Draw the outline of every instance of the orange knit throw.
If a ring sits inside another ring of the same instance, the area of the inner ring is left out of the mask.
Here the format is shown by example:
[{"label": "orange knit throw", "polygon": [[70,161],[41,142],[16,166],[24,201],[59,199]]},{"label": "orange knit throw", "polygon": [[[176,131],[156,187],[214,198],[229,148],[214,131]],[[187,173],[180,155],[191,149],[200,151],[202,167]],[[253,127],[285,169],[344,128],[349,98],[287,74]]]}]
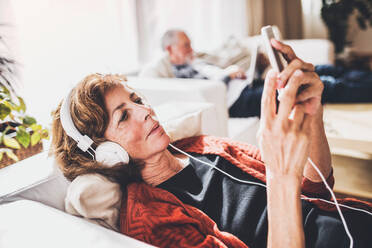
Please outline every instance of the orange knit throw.
[{"label": "orange knit throw", "polygon": [[[218,230],[216,223],[201,211],[194,207],[183,203],[172,194],[162,189],[149,186],[144,183],[133,183],[127,186],[127,201],[123,201],[120,216],[120,224],[121,232],[134,238],[159,247],[247,247],[245,244],[232,234]],[[175,146],[187,152],[193,152],[201,154],[216,154],[221,156],[239,168],[260,180],[265,182],[265,167],[261,159],[260,152],[256,147],[226,139],[207,136],[198,136],[177,141]],[[328,197],[328,193],[323,183],[316,183],[304,178],[302,184],[302,191],[304,195],[315,197]],[[372,204],[349,198],[338,201],[349,206],[363,208],[372,212]],[[316,200],[312,200],[313,203],[323,210],[331,211],[335,211],[335,206]],[[333,187],[334,181],[333,174],[327,180],[331,187]]]}]

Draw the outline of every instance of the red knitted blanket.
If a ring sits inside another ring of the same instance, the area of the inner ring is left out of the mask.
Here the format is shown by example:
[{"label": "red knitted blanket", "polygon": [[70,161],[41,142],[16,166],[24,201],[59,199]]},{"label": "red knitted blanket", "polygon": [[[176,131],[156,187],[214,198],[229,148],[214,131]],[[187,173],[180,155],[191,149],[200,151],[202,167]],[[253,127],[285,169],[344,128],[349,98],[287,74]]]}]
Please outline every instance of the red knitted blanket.
[{"label": "red knitted blanket", "polygon": [[[247,247],[245,244],[232,234],[218,230],[214,221],[201,211],[194,207],[183,203],[172,194],[162,189],[156,188],[149,186],[144,183],[133,183],[127,186],[127,201],[123,201],[120,216],[120,224],[121,232],[134,238],[159,247]],[[198,136],[177,141],[175,146],[187,152],[193,152],[201,154],[216,154],[221,156],[236,166],[260,180],[265,182],[265,167],[261,159],[260,152],[256,147],[227,139],[219,138],[208,136]],[[302,194],[311,197],[327,197],[328,193],[323,183],[316,183],[304,178],[302,184]],[[372,204],[349,198],[340,200],[339,202],[350,206],[357,207],[372,211]],[[316,200],[310,200],[321,209],[329,211],[335,211],[336,209],[333,205]],[[333,187],[334,181],[333,174],[327,180],[330,186]]]}]

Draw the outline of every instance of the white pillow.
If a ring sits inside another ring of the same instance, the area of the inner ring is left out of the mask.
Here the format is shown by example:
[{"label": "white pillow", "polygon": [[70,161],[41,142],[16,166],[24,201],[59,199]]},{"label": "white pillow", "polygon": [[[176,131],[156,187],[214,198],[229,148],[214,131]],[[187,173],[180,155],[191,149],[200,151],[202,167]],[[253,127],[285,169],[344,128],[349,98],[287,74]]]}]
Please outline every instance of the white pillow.
[{"label": "white pillow", "polygon": [[120,208],[122,193],[119,184],[110,181],[102,175],[98,174],[85,174],[74,179],[68,188],[65,200],[65,206],[66,212],[74,215],[83,217],[91,221],[113,230],[118,231],[119,229],[119,220]]}]

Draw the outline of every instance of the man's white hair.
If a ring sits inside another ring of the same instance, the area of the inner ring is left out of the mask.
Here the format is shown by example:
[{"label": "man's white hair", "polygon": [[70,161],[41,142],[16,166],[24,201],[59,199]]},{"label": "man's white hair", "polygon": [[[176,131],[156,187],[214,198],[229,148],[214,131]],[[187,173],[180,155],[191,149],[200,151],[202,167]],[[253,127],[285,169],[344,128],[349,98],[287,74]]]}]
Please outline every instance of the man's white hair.
[{"label": "man's white hair", "polygon": [[171,29],[167,31],[166,31],[162,37],[161,42],[162,49],[165,51],[167,47],[172,45],[176,43],[178,39],[177,35],[180,33],[186,33],[183,30],[179,29]]}]

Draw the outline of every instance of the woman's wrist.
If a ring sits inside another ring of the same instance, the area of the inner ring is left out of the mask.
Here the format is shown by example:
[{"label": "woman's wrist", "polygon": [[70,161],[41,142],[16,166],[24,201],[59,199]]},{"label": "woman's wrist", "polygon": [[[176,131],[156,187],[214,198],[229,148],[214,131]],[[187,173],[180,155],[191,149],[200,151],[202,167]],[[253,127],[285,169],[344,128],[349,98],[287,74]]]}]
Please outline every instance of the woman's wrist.
[{"label": "woman's wrist", "polygon": [[280,176],[276,175],[267,179],[267,191],[268,213],[269,230],[268,235],[268,247],[304,247],[304,237],[302,223],[302,214],[300,197],[301,193],[301,183],[297,176],[289,175],[284,175]]},{"label": "woman's wrist", "polygon": [[289,185],[289,184],[294,186],[301,185],[302,179],[302,173],[292,172],[282,172],[271,170],[267,168],[266,169],[266,175],[267,185],[272,184],[285,186]]},{"label": "woman's wrist", "polygon": [[[276,188],[283,188],[300,189],[302,181],[302,176],[294,175],[286,174],[288,175],[270,174],[270,176],[267,176],[267,186],[270,187],[272,186]],[[297,191],[300,192],[300,190]]]}]

